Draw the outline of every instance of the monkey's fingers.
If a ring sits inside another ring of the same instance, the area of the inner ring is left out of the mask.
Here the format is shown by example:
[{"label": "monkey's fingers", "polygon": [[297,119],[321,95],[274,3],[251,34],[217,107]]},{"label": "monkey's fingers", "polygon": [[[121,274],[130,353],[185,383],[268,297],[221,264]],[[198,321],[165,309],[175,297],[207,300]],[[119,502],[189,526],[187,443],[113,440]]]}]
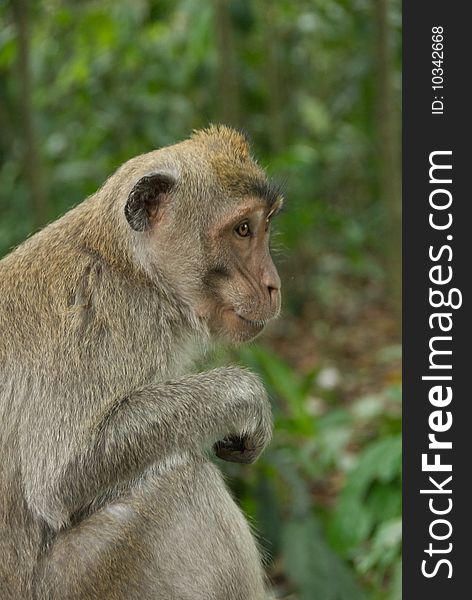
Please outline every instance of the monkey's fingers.
[{"label": "monkey's fingers", "polygon": [[215,455],[224,460],[230,462],[236,462],[246,464],[254,462],[257,458],[260,452],[255,448],[248,446],[246,439],[239,436],[231,436],[219,441],[214,446]]}]

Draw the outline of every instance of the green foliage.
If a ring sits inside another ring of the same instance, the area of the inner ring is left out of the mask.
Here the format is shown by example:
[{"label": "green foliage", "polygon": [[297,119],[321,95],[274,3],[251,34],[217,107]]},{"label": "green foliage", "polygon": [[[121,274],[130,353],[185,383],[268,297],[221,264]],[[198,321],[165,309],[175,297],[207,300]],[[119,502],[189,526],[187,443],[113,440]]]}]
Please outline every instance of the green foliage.
[{"label": "green foliage", "polygon": [[[331,391],[321,388],[322,371],[318,370],[301,377],[272,352],[258,345],[237,352],[241,361],[261,374],[273,398],[275,417],[275,433],[273,442],[257,466],[260,474],[250,481],[236,466],[229,470],[237,482],[235,487],[246,510],[255,516],[266,544],[274,560],[281,556],[288,578],[298,592],[297,598],[349,599],[362,598],[369,589],[378,598],[398,599],[398,583],[401,555],[401,478],[400,391],[398,385],[389,385],[380,394],[358,398],[348,407],[332,408],[338,402]],[[343,480],[335,503],[327,503],[323,498],[323,481]],[[318,410],[313,410],[313,393],[320,394]],[[354,580],[351,569],[355,571],[362,582],[363,593]]]},{"label": "green foliage", "polygon": [[292,370],[285,362],[261,347],[242,348],[239,353],[242,360],[246,362],[252,369],[263,373],[268,390],[286,401],[285,414],[280,411],[277,415],[279,424],[284,431],[309,436],[314,435],[314,421],[311,415],[306,410],[306,396],[316,372],[314,371],[303,377]]},{"label": "green foliage", "polygon": [[283,532],[283,551],[286,558],[286,567],[288,576],[298,585],[300,600],[311,600],[318,597],[327,600],[360,600],[365,597],[355,582],[352,575],[346,566],[329,547],[322,533],[318,522],[313,514],[304,518],[294,519],[289,519],[284,523]]}]

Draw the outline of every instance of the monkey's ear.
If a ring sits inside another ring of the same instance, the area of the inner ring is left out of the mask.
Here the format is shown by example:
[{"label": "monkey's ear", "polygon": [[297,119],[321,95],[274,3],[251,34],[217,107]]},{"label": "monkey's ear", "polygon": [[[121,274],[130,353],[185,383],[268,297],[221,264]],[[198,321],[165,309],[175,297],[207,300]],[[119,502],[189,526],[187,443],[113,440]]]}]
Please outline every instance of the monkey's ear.
[{"label": "monkey's ear", "polygon": [[153,221],[157,220],[160,205],[171,190],[175,183],[175,178],[168,173],[157,172],[146,175],[139,179],[129,194],[124,210],[127,221],[133,230],[142,232],[151,228]]}]

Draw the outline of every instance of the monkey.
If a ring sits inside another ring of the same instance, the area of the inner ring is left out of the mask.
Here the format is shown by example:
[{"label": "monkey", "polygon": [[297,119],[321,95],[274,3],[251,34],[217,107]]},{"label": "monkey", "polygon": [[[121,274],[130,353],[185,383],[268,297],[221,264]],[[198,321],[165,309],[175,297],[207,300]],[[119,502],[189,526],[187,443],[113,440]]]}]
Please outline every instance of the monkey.
[{"label": "monkey", "polygon": [[268,593],[259,549],[248,523],[230,493],[212,453],[226,461],[254,463],[272,437],[271,403],[259,377],[236,365],[195,373],[195,365],[211,346],[222,341],[238,344],[254,339],[280,311],[281,283],[269,251],[270,221],[281,209],[284,197],[251,155],[250,145],[242,134],[224,125],[211,125],[182,142],[135,157],[121,166],[97,192],[18,246],[0,262],[0,597],[5,600],[262,600]]}]

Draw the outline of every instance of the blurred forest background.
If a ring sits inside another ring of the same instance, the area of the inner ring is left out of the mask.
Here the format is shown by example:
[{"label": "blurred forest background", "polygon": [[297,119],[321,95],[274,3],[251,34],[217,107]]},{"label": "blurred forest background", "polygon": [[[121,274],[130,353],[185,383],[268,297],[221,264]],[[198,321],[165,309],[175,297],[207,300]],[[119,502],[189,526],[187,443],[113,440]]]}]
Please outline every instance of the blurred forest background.
[{"label": "blurred forest background", "polygon": [[284,316],[254,345],[214,357],[213,361],[241,361],[262,374],[273,399],[276,427],[273,444],[254,467],[225,466],[229,482],[245,511],[253,519],[266,554],[274,598],[313,600],[399,599],[401,542],[400,209],[399,143],[401,23],[400,0],[81,0],[3,0],[0,9],[0,255],[95,190],[125,159],[187,137],[192,130],[217,121],[243,128],[252,138],[256,155],[271,174],[285,183],[287,211],[277,221],[274,248],[284,287]]}]

